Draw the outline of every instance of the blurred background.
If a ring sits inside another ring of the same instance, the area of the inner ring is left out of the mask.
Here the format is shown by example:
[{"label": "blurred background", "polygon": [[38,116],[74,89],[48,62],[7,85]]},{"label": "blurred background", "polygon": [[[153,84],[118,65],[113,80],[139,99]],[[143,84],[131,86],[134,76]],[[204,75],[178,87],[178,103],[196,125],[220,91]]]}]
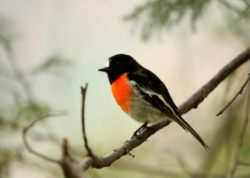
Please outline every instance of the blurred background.
[{"label": "blurred background", "polygon": [[[81,103],[80,86],[89,84],[86,101],[86,129],[90,145],[95,153],[101,156],[109,153],[130,138],[132,133],[141,125],[131,119],[120,110],[113,99],[107,77],[96,70],[102,67],[109,57],[118,53],[123,53],[131,55],[141,64],[155,73],[164,81],[177,105],[182,103],[214,75],[222,67],[250,45],[250,0],[189,0],[185,1],[155,0],[130,0],[126,1],[96,0],[74,0],[70,1],[62,0],[0,0],[0,178],[7,178],[47,178],[63,177],[60,168],[53,164],[40,159],[26,151],[23,146],[21,136],[21,130],[29,121],[36,118],[42,113],[65,111],[65,115],[58,117],[51,117],[40,123],[32,130],[29,136],[31,145],[37,150],[55,158],[61,157],[60,146],[63,136],[69,139],[72,154],[80,161],[85,154],[82,139],[80,113]],[[219,176],[224,178],[231,169],[236,146],[244,118],[247,88],[231,107],[220,117],[216,117],[216,113],[233,97],[247,77],[250,67],[248,62],[231,75],[196,109],[183,116],[211,147],[206,152],[194,138],[174,123],[158,132],[142,145],[133,151],[135,158],[125,156],[110,167],[101,169],[90,169],[88,173],[90,177],[118,177],[122,178],[133,177],[139,178],[158,177],[194,177],[199,174],[209,177]],[[241,160],[250,161],[250,132],[248,127],[240,153]],[[250,168],[246,166],[238,166],[236,175],[242,177],[250,177]]]}]

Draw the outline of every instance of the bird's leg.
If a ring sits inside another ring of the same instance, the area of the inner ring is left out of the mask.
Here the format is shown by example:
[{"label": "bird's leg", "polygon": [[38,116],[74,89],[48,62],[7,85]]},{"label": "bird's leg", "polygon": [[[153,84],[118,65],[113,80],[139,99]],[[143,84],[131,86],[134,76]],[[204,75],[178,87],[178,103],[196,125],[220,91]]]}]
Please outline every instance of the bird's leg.
[{"label": "bird's leg", "polygon": [[143,123],[133,134],[132,138],[136,137],[138,134],[146,128],[147,128],[148,121],[147,121]]}]

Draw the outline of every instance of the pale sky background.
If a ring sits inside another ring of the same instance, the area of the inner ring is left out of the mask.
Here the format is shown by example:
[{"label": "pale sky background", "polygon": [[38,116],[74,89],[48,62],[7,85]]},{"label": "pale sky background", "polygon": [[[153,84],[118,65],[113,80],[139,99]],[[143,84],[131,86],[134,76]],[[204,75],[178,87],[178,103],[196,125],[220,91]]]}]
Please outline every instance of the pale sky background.
[{"label": "pale sky background", "polygon": [[[111,93],[107,76],[96,70],[102,67],[109,57],[118,53],[124,53],[132,55],[137,61],[154,72],[164,81],[177,105],[180,104],[209,79],[224,65],[243,50],[239,44],[228,43],[211,31],[221,21],[219,16],[215,22],[216,14],[205,14],[202,22],[197,25],[196,32],[192,32],[187,22],[185,22],[164,34],[162,39],[156,38],[146,42],[141,40],[132,23],[122,21],[122,17],[132,11],[136,5],[141,4],[144,0],[112,0],[73,0],[69,1],[63,0],[0,0],[0,14],[10,19],[16,31],[20,36],[15,45],[16,55],[21,68],[30,68],[39,64],[50,55],[59,54],[71,60],[73,64],[71,70],[67,70],[62,78],[57,78],[50,74],[44,75],[34,81],[34,93],[39,100],[49,104],[56,110],[66,110],[69,114],[65,117],[48,120],[59,135],[69,137],[72,144],[81,145],[80,112],[81,97],[80,92],[80,86],[88,82],[89,86],[87,94],[86,108],[87,130],[90,142],[92,145],[107,146],[107,152],[119,145],[132,134],[139,124],[130,119],[116,105]],[[188,122],[206,138],[205,133],[202,129],[206,124],[211,124],[202,113],[212,99],[210,98],[201,105],[201,110],[196,110],[183,117],[190,118]],[[167,133],[165,144],[170,148],[172,144],[171,139],[175,138],[180,141],[185,137],[184,143],[195,144],[198,150],[200,145],[189,135],[173,124],[161,133]],[[1,102],[7,100],[8,96],[2,96]],[[116,143],[111,139],[115,137]]]}]

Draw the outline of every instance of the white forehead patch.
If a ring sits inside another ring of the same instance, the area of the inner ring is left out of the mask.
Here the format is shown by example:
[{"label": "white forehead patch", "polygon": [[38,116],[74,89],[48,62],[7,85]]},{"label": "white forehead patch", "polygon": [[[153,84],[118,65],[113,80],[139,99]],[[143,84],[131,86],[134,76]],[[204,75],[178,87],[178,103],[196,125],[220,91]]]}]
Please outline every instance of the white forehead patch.
[{"label": "white forehead patch", "polygon": [[104,65],[105,67],[109,67],[110,66],[110,62],[108,60]]}]

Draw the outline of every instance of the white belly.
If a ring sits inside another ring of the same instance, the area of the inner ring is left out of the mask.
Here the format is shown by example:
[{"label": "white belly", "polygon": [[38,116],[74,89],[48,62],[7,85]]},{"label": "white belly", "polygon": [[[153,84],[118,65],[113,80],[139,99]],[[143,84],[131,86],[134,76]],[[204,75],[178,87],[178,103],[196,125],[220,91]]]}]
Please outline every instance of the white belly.
[{"label": "white belly", "polygon": [[153,106],[148,102],[144,100],[142,96],[138,94],[138,91],[134,90],[133,93],[133,99],[131,104],[133,109],[128,113],[132,118],[139,122],[155,122],[165,118],[165,119],[167,118],[165,114],[163,113],[158,109]]}]

